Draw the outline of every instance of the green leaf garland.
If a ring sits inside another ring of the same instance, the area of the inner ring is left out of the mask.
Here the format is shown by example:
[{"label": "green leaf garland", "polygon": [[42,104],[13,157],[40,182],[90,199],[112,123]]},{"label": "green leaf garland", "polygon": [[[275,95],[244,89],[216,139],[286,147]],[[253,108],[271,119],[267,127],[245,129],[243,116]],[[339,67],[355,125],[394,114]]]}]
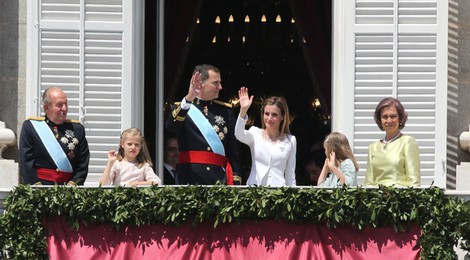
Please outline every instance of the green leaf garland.
[{"label": "green leaf garland", "polygon": [[377,189],[351,188],[344,187],[336,189],[302,188],[233,187],[218,185],[210,187],[204,186],[129,188],[87,188],[55,186],[51,188],[33,188],[28,185],[20,185],[14,189],[5,201],[6,212],[0,217],[0,247],[4,249],[0,254],[1,258],[24,259],[48,259],[46,251],[46,232],[41,223],[43,218],[63,216],[72,229],[78,229],[80,225],[87,225],[93,223],[108,223],[117,230],[127,226],[139,226],[153,224],[161,224],[178,226],[187,223],[195,225],[205,222],[213,223],[214,228],[224,223],[232,223],[241,224],[245,221],[280,220],[296,223],[307,223],[331,226],[351,225],[361,229],[368,227],[392,227],[397,232],[404,232],[412,223],[421,226],[422,234],[418,242],[422,249],[421,254],[422,259],[455,259],[456,255],[453,248],[461,241],[460,247],[468,252],[470,248],[470,212],[468,203],[445,194],[443,190],[436,187],[424,189],[381,187]]}]

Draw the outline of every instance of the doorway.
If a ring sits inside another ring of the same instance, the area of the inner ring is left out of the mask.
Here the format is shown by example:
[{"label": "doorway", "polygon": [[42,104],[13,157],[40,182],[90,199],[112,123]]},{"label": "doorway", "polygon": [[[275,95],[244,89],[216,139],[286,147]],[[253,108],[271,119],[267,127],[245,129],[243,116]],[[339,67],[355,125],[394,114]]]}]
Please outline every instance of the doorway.
[{"label": "doorway", "polygon": [[[331,0],[316,1],[302,0],[229,0],[225,1],[209,0],[188,1],[174,0],[165,2],[164,33],[165,48],[164,75],[164,112],[172,102],[179,101],[186,94],[190,77],[195,64],[207,63],[220,67],[223,88],[218,99],[227,102],[236,102],[238,88],[242,86],[248,87],[257,100],[248,113],[253,125],[260,126],[259,110],[262,99],[273,95],[286,97],[293,120],[291,128],[298,141],[297,155],[298,159],[297,168],[298,183],[302,184],[301,171],[303,163],[302,155],[313,149],[322,149],[321,143],[325,135],[330,132],[331,82]],[[156,60],[151,58],[155,44],[155,29],[157,21],[150,15],[146,15],[146,57],[145,102],[150,107],[155,107],[156,86],[154,76]],[[156,125],[165,122],[154,122],[153,110],[145,110],[145,132],[155,133]],[[240,143],[242,154],[242,165],[247,167],[251,165],[248,148]],[[147,133],[150,152],[154,155],[158,148]],[[154,1],[146,1],[146,13],[150,13],[155,5]]]}]

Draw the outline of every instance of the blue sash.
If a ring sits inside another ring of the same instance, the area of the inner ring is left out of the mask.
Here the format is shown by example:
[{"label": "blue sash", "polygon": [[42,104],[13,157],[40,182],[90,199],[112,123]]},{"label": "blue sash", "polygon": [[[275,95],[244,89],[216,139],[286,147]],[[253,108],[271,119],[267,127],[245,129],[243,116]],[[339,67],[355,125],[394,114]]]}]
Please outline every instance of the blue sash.
[{"label": "blue sash", "polygon": [[38,134],[46,149],[60,171],[73,173],[73,169],[65,153],[60,145],[57,141],[49,127],[45,121],[30,120],[30,121]]},{"label": "blue sash", "polygon": [[206,140],[213,151],[218,154],[225,156],[225,151],[222,143],[215,131],[207,119],[195,105],[191,103],[191,108],[189,109],[188,114],[202,134]]}]

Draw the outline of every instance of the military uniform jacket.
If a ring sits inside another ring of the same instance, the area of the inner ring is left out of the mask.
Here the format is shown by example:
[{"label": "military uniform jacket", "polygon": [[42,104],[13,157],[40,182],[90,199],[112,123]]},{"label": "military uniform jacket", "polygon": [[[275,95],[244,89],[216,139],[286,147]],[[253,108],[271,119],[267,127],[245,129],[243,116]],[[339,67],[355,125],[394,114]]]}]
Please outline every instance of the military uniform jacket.
[{"label": "military uniform jacket", "polygon": [[[237,177],[240,172],[240,168],[237,141],[234,135],[235,120],[232,110],[222,102],[218,101],[206,101],[195,99],[193,103],[205,116],[216,132],[224,147],[226,155],[231,163],[234,174],[235,182],[237,185]],[[185,110],[179,105],[173,107],[170,115],[166,122],[167,129],[177,134],[179,149],[180,152],[189,151],[204,151],[213,152],[208,143],[191,118],[187,114],[189,110]],[[209,164],[184,163],[177,166],[176,180],[176,184],[189,184],[212,185],[219,181],[226,184],[226,173],[222,167]]]},{"label": "military uniform jacket", "polygon": [[85,130],[82,124],[77,121],[67,120],[58,126],[46,117],[25,120],[21,131],[19,153],[19,162],[20,170],[22,173],[25,184],[33,184],[40,182],[46,185],[50,185],[54,182],[38,179],[36,168],[56,169],[57,167],[32,124],[30,120],[45,120],[47,124],[55,136],[57,140],[67,156],[73,169],[73,176],[71,181],[78,185],[82,185],[87,177],[90,155],[87,141],[85,137]]}]

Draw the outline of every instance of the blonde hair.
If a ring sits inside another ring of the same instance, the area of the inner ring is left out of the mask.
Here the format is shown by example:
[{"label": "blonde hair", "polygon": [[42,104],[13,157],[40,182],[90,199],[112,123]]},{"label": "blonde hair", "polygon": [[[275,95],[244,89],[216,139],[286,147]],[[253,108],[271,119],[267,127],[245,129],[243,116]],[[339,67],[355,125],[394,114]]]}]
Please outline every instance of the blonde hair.
[{"label": "blonde hair", "polygon": [[137,128],[130,128],[128,129],[123,131],[120,137],[120,143],[118,151],[117,160],[120,161],[125,157],[125,152],[123,146],[124,141],[129,137],[127,136],[139,136],[141,139],[141,144],[142,146],[139,153],[136,157],[137,162],[139,166],[139,168],[143,166],[147,163],[151,166],[153,165],[151,157],[148,149],[146,143],[143,133]]},{"label": "blonde hair", "polygon": [[[272,105],[278,107],[280,111],[283,118],[282,122],[279,127],[279,130],[281,134],[290,134],[290,129],[289,127],[291,120],[288,107],[285,98],[281,97],[277,97],[273,96],[268,98],[264,100],[263,105],[261,111],[261,119],[263,119],[265,106],[266,107],[268,105]],[[262,128],[265,129],[266,127],[264,121],[265,120],[261,120],[262,122]]]},{"label": "blonde hair", "polygon": [[351,159],[353,161],[356,171],[358,171],[359,167],[348,141],[347,137],[343,134],[339,132],[332,132],[324,139],[324,145],[326,153],[329,154],[333,151],[335,152],[336,158],[339,162],[341,162],[347,159]]}]

